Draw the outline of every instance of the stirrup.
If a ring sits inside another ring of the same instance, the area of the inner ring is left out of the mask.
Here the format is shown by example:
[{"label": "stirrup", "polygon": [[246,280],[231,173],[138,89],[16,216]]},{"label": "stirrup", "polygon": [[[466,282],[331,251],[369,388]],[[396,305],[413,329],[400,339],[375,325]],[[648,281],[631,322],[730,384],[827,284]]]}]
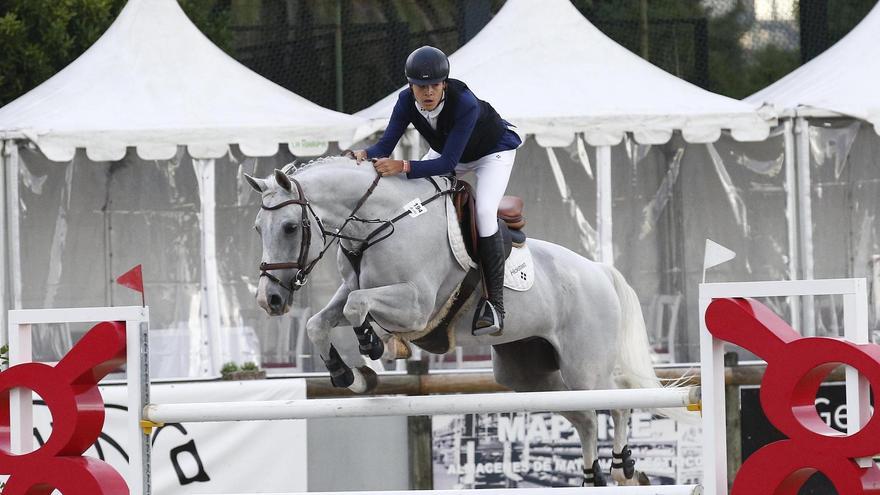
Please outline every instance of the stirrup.
[{"label": "stirrup", "polygon": [[[481,336],[485,335],[500,336],[503,332],[503,317],[489,300],[482,300],[476,312],[472,326],[472,336]],[[482,326],[478,325],[483,322]]]}]

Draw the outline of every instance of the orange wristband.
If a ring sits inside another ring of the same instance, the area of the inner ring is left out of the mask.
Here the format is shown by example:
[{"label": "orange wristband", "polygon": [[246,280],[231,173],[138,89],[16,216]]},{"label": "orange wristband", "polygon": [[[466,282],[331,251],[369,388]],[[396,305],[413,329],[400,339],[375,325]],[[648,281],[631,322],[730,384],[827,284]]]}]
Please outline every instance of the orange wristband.
[{"label": "orange wristband", "polygon": [[403,172],[405,173],[409,173],[411,170],[410,160],[403,160]]}]

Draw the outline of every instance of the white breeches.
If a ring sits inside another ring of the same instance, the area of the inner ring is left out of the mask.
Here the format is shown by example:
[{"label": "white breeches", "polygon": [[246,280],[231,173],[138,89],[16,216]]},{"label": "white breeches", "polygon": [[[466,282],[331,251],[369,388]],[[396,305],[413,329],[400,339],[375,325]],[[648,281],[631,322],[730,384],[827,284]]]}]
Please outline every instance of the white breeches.
[{"label": "white breeches", "polygon": [[[472,162],[458,164],[455,169],[456,174],[460,176],[473,172],[476,177],[476,184],[474,188],[477,220],[477,229],[480,237],[487,237],[496,233],[498,229],[497,222],[497,209],[506,190],[517,150],[508,150],[490,154]],[[437,159],[441,155],[430,148],[422,160]]]}]

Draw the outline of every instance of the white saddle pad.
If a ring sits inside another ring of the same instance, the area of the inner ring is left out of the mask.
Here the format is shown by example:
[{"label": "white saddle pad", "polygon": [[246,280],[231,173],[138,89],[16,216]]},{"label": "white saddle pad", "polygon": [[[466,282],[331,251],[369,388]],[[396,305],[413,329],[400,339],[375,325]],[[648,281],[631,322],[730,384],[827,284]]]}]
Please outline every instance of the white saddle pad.
[{"label": "white saddle pad", "polygon": [[[531,253],[527,243],[520,248],[514,247],[505,264],[504,286],[514,291],[528,291],[534,283],[534,265]],[[478,267],[470,258],[467,252],[461,230],[451,198],[447,196],[446,201],[448,236],[450,246],[457,261],[464,270]]]}]

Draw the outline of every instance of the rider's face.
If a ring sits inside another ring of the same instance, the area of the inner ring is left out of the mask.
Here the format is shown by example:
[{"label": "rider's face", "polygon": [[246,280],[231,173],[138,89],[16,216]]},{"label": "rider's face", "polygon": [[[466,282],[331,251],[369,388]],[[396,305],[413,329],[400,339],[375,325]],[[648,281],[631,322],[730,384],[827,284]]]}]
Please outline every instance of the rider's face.
[{"label": "rider's face", "polygon": [[446,85],[445,81],[433,84],[425,85],[410,84],[415,98],[419,104],[420,107],[425,110],[434,110],[441,101]]}]

